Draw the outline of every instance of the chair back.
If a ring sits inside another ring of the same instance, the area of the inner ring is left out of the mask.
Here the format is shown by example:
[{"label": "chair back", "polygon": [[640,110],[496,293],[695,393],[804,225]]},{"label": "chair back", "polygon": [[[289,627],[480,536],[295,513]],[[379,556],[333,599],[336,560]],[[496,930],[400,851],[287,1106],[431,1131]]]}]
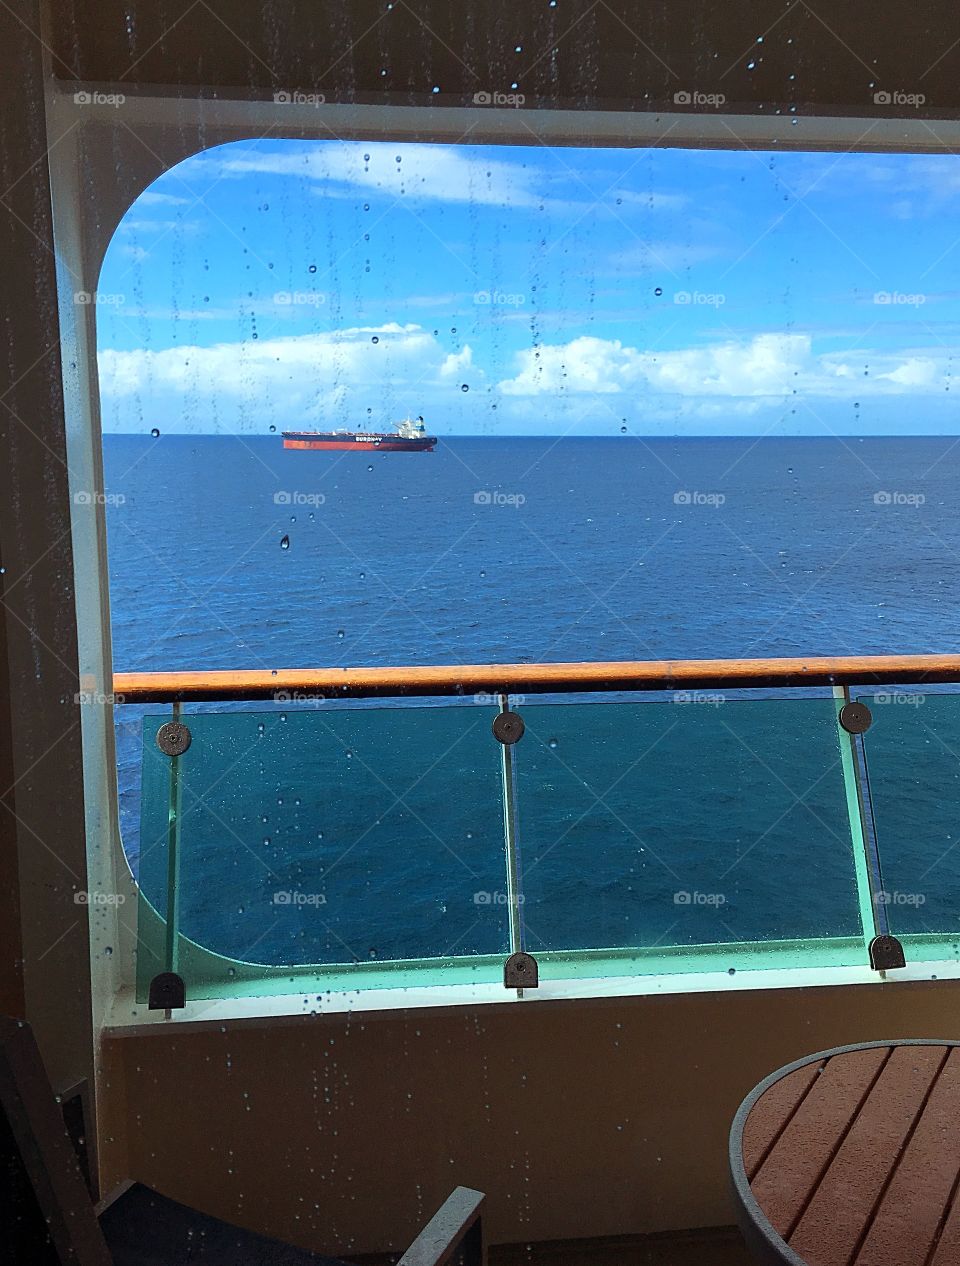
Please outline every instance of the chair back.
[{"label": "chair back", "polygon": [[26,1022],[0,1016],[0,1262],[7,1266],[114,1266],[98,1222],[68,1131],[59,1111],[33,1032]]}]

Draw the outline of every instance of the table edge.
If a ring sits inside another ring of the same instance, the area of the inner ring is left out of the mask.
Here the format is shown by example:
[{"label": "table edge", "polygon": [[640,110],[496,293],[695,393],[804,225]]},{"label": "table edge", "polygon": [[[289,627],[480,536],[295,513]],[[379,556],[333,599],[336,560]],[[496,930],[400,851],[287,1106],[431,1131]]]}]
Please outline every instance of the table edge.
[{"label": "table edge", "polygon": [[959,1047],[960,1039],[917,1038],[877,1040],[830,1048],[801,1058],[779,1068],[767,1076],[752,1089],[742,1101],[733,1119],[729,1137],[729,1163],[738,1223],[750,1250],[767,1266],[808,1266],[807,1262],[796,1253],[774,1228],[753,1194],[743,1161],[743,1133],[746,1121],[756,1103],[776,1082],[807,1065],[848,1053],[884,1047],[911,1046],[930,1046]]}]

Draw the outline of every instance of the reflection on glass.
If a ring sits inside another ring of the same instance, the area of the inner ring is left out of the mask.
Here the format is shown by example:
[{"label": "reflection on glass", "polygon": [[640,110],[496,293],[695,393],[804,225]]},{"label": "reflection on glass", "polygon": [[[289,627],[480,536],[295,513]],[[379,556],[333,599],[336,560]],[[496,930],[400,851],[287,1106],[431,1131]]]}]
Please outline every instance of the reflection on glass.
[{"label": "reflection on glass", "polygon": [[517,756],[525,923],[529,948],[557,950],[707,944],[859,936],[862,927],[834,704],[829,699],[790,699],[729,702],[706,694],[703,702],[527,706],[523,710],[527,730]]},{"label": "reflection on glass", "polygon": [[[493,708],[434,707],[187,714],[193,742],[180,760],[181,785],[179,922],[181,935],[220,956],[267,965],[349,964],[501,953],[507,946],[503,831],[498,754],[489,729]],[[167,715],[144,718],[144,758],[139,872],[145,899],[164,912],[170,760],[156,748],[156,731]]]}]

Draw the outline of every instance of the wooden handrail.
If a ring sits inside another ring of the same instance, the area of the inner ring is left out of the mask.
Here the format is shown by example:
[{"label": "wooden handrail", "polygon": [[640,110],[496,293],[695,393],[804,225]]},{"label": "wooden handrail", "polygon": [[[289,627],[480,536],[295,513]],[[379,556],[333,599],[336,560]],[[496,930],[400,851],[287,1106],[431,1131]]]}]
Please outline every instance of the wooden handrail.
[{"label": "wooden handrail", "polygon": [[302,699],[416,696],[457,696],[638,690],[701,690],[783,686],[960,682],[960,655],[900,655],[738,660],[621,661],[592,663],[514,664],[377,667],[153,673],[114,673],[113,694],[125,703],[278,699],[292,702]]}]

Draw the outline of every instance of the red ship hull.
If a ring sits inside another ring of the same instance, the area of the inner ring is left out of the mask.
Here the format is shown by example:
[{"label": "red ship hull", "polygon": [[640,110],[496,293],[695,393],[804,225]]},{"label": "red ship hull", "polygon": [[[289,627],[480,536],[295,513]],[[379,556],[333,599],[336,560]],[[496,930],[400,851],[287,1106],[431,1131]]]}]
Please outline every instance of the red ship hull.
[{"label": "red ship hull", "polygon": [[437,443],[437,437],[425,436],[414,438],[406,438],[392,434],[335,432],[282,432],[284,449],[331,451],[395,452],[428,452],[433,450]]}]

